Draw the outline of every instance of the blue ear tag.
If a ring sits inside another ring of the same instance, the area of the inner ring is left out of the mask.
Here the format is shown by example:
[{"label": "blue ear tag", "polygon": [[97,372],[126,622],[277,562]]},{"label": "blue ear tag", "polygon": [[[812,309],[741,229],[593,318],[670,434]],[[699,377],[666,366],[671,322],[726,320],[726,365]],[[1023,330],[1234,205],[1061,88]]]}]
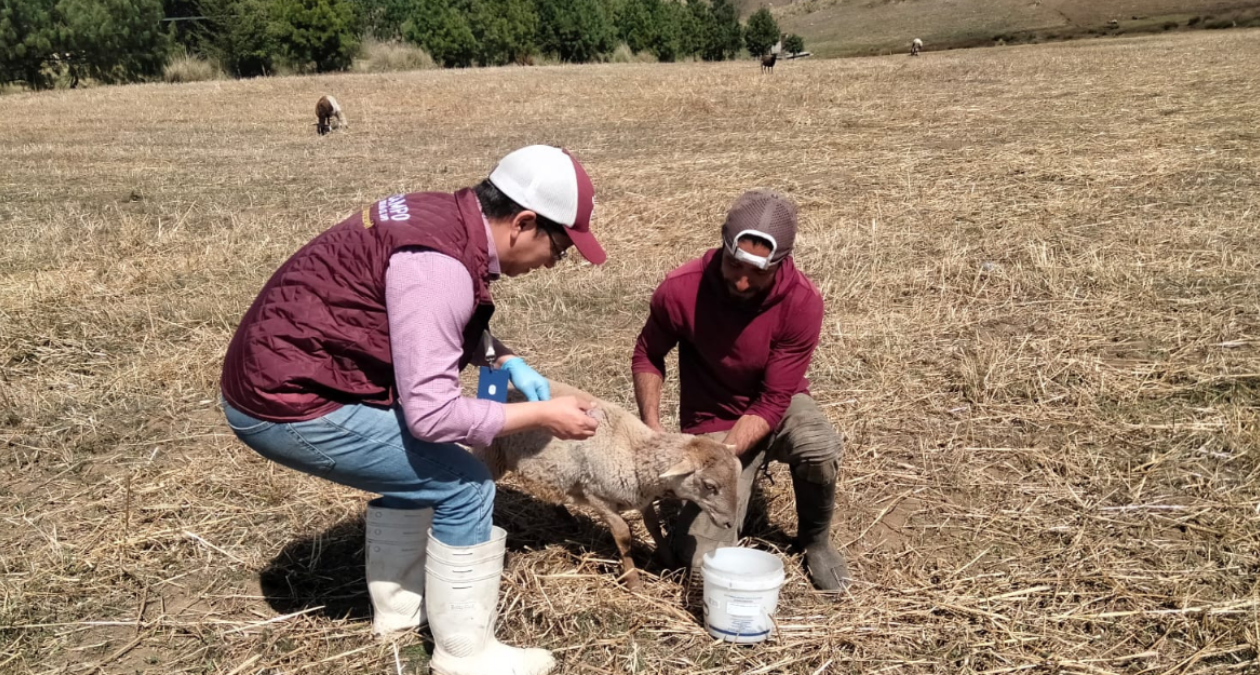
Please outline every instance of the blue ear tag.
[{"label": "blue ear tag", "polygon": [[479,371],[477,398],[496,401],[506,404],[508,391],[509,377],[508,371],[482,366]]}]

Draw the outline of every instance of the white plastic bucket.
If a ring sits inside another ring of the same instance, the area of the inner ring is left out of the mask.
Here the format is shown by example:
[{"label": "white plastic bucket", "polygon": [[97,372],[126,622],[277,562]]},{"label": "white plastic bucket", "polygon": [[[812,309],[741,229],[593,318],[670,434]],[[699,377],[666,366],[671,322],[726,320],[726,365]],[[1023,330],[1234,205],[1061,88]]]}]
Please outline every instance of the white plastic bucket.
[{"label": "white plastic bucket", "polygon": [[766,640],[775,630],[773,618],[777,605],[779,590],[785,578],[782,561],[773,554],[751,548],[727,547],[718,549],[703,556],[702,572],[706,630],[715,638],[742,644],[756,643]]}]

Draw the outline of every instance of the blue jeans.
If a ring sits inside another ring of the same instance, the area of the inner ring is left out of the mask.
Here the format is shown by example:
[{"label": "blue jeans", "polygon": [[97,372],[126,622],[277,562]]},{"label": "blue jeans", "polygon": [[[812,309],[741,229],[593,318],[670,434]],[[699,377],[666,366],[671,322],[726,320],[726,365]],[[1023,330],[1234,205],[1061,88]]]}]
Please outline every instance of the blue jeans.
[{"label": "blue jeans", "polygon": [[387,508],[406,509],[433,508],[432,535],[447,546],[470,546],[490,540],[495,486],[486,465],[456,444],[431,443],[418,440],[409,433],[401,409],[388,410],[360,405],[348,405],[314,420],[286,423],[258,420],[221,400],[228,424],[239,439],[262,456],[290,468],[343,485],[382,495],[374,504]]}]

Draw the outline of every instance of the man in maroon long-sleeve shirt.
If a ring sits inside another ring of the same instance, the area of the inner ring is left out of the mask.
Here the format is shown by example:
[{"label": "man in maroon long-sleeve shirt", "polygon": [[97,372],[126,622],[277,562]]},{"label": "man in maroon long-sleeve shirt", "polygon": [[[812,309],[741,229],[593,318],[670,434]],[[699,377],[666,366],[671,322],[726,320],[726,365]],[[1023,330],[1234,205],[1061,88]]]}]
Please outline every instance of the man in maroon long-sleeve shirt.
[{"label": "man in maroon long-sleeve shirt", "polygon": [[[797,546],[804,551],[807,568],[815,585],[822,590],[841,590],[850,580],[844,559],[829,540],[842,440],[808,393],[806,374],[821,331],[824,306],[820,292],[794,265],[791,255],[797,224],[796,207],[783,195],[767,190],[753,190],[737,198],[722,228],[723,246],[670,272],[652,296],[649,317],[637,340],[632,365],[636,397],[643,422],[660,432],[660,394],[665,372],[665,357],[676,345],[679,349],[680,425],[684,433],[707,434],[723,440],[742,461],[738,523],[744,522],[755,473],[768,459],[790,464],[798,517]],[[719,527],[693,505],[687,503],[674,528],[675,550],[698,571],[704,554],[737,541],[739,532]]]}]

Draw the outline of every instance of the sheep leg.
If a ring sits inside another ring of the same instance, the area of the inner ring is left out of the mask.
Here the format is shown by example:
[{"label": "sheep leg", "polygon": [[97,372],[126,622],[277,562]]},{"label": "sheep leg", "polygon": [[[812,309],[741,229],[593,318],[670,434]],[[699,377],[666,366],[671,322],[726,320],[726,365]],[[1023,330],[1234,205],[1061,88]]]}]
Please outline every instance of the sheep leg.
[{"label": "sheep leg", "polygon": [[677,561],[666,541],[662,530],[656,507],[656,502],[652,501],[641,510],[645,526],[652,538],[656,547],[655,556],[658,562],[665,568],[672,569],[677,567]]},{"label": "sheep leg", "polygon": [[628,589],[636,592],[642,590],[642,585],[638,572],[630,555],[632,540],[632,536],[629,527],[619,513],[600,500],[592,499],[588,495],[586,501],[590,506],[598,512],[608,525],[613,535],[620,554],[623,570],[622,576]]}]

